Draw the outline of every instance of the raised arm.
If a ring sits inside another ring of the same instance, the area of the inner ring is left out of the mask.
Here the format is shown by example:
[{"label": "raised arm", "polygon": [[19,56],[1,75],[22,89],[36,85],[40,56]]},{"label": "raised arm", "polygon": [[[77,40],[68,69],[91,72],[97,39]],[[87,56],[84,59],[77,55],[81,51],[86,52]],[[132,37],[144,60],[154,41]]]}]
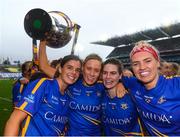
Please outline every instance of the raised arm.
[{"label": "raised arm", "polygon": [[46,51],[46,41],[40,41],[39,50],[39,64],[40,68],[45,74],[51,78],[53,78],[56,71],[57,70],[49,65]]},{"label": "raised arm", "polygon": [[4,132],[4,136],[18,136],[21,125],[23,120],[27,117],[27,113],[24,112],[20,110],[16,109],[15,108],[7,122],[6,123],[6,124]]}]

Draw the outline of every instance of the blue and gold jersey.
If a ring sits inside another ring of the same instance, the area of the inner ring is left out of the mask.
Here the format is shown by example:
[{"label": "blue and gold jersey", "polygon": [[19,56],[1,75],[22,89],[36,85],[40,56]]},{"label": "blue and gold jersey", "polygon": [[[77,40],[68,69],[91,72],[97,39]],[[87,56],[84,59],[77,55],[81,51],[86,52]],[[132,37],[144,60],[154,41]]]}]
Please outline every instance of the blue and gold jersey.
[{"label": "blue and gold jersey", "polygon": [[180,77],[169,78],[163,77],[165,76],[160,76],[158,81],[156,87],[150,90],[147,90],[142,83],[138,81],[135,77],[130,78],[124,77],[122,80],[126,87],[130,90],[133,97],[137,105],[139,114],[140,114],[141,119],[142,119],[147,131],[148,131],[149,135],[160,136],[179,136],[180,134],[180,82]]},{"label": "blue and gold jersey", "polygon": [[113,97],[115,98],[110,98],[107,91],[107,93],[104,95],[102,105],[103,114],[102,118],[104,130],[105,135],[112,136],[141,136],[143,135],[141,130],[140,123],[138,116],[137,110],[129,94],[126,94],[123,98]]},{"label": "blue and gold jersey", "polygon": [[14,104],[19,102],[21,99],[22,94],[27,84],[21,84],[19,80],[18,79],[16,83],[15,81],[15,83],[12,90],[12,100]]},{"label": "blue and gold jersey", "polygon": [[70,86],[69,85],[68,92],[70,99],[70,103],[69,126],[67,135],[80,136],[97,136],[101,134],[100,129],[101,107],[102,95],[104,91],[104,87],[103,87],[102,83],[97,83],[92,86],[90,86],[84,85],[82,79],[79,79],[76,83]]},{"label": "blue and gold jersey", "polygon": [[22,110],[28,114],[27,118],[24,121],[22,130],[20,134],[20,135],[27,136],[58,136],[62,134],[66,123],[67,123],[67,116],[69,104],[69,99],[67,94],[62,95],[59,90],[59,86],[57,80],[46,80],[45,78],[41,78],[43,79],[33,81],[32,83],[29,83],[25,90],[21,101],[17,104],[16,109]]}]

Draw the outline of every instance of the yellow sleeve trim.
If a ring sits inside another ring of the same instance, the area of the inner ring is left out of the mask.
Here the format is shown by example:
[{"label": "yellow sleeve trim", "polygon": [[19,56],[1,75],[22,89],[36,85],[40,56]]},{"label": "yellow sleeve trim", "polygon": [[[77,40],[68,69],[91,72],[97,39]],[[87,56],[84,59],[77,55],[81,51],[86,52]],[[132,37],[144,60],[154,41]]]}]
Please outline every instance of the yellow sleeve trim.
[{"label": "yellow sleeve trim", "polygon": [[26,113],[31,116],[33,115],[25,110],[21,110],[20,108],[16,107],[14,108],[21,111],[22,111]]},{"label": "yellow sleeve trim", "polygon": [[27,116],[27,118],[25,124],[25,125],[22,129],[22,137],[24,137],[26,133],[28,126],[30,122],[31,116]]}]

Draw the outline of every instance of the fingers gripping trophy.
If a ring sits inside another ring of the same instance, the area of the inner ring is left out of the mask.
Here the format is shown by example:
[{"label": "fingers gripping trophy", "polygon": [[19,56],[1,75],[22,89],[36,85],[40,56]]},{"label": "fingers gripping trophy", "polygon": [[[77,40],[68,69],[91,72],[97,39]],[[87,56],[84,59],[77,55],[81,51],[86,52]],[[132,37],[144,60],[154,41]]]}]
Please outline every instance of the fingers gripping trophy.
[{"label": "fingers gripping trophy", "polygon": [[70,42],[73,33],[75,34],[72,47],[71,54],[74,54],[74,50],[77,40],[80,27],[81,26],[77,24],[72,22],[68,16],[63,13],[59,11],[53,11],[47,12],[42,9],[38,8],[30,10],[25,16],[24,21],[24,28],[26,32],[32,39],[33,59],[33,63],[36,65],[38,65],[38,61],[37,52],[38,54],[37,45],[37,40],[41,40],[45,39],[47,42],[47,46],[51,47],[52,48],[60,48],[64,46]]}]

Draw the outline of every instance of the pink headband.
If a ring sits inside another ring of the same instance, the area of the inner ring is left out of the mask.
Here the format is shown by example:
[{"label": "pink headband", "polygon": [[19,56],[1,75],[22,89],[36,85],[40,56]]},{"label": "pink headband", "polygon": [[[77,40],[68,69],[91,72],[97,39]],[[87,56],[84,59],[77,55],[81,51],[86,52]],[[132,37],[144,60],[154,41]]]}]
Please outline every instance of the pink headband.
[{"label": "pink headband", "polygon": [[133,55],[139,52],[148,52],[153,55],[154,58],[158,61],[159,61],[159,56],[158,51],[156,51],[153,47],[144,45],[140,45],[142,46],[135,46],[132,50],[130,54],[130,58],[132,58]]}]

